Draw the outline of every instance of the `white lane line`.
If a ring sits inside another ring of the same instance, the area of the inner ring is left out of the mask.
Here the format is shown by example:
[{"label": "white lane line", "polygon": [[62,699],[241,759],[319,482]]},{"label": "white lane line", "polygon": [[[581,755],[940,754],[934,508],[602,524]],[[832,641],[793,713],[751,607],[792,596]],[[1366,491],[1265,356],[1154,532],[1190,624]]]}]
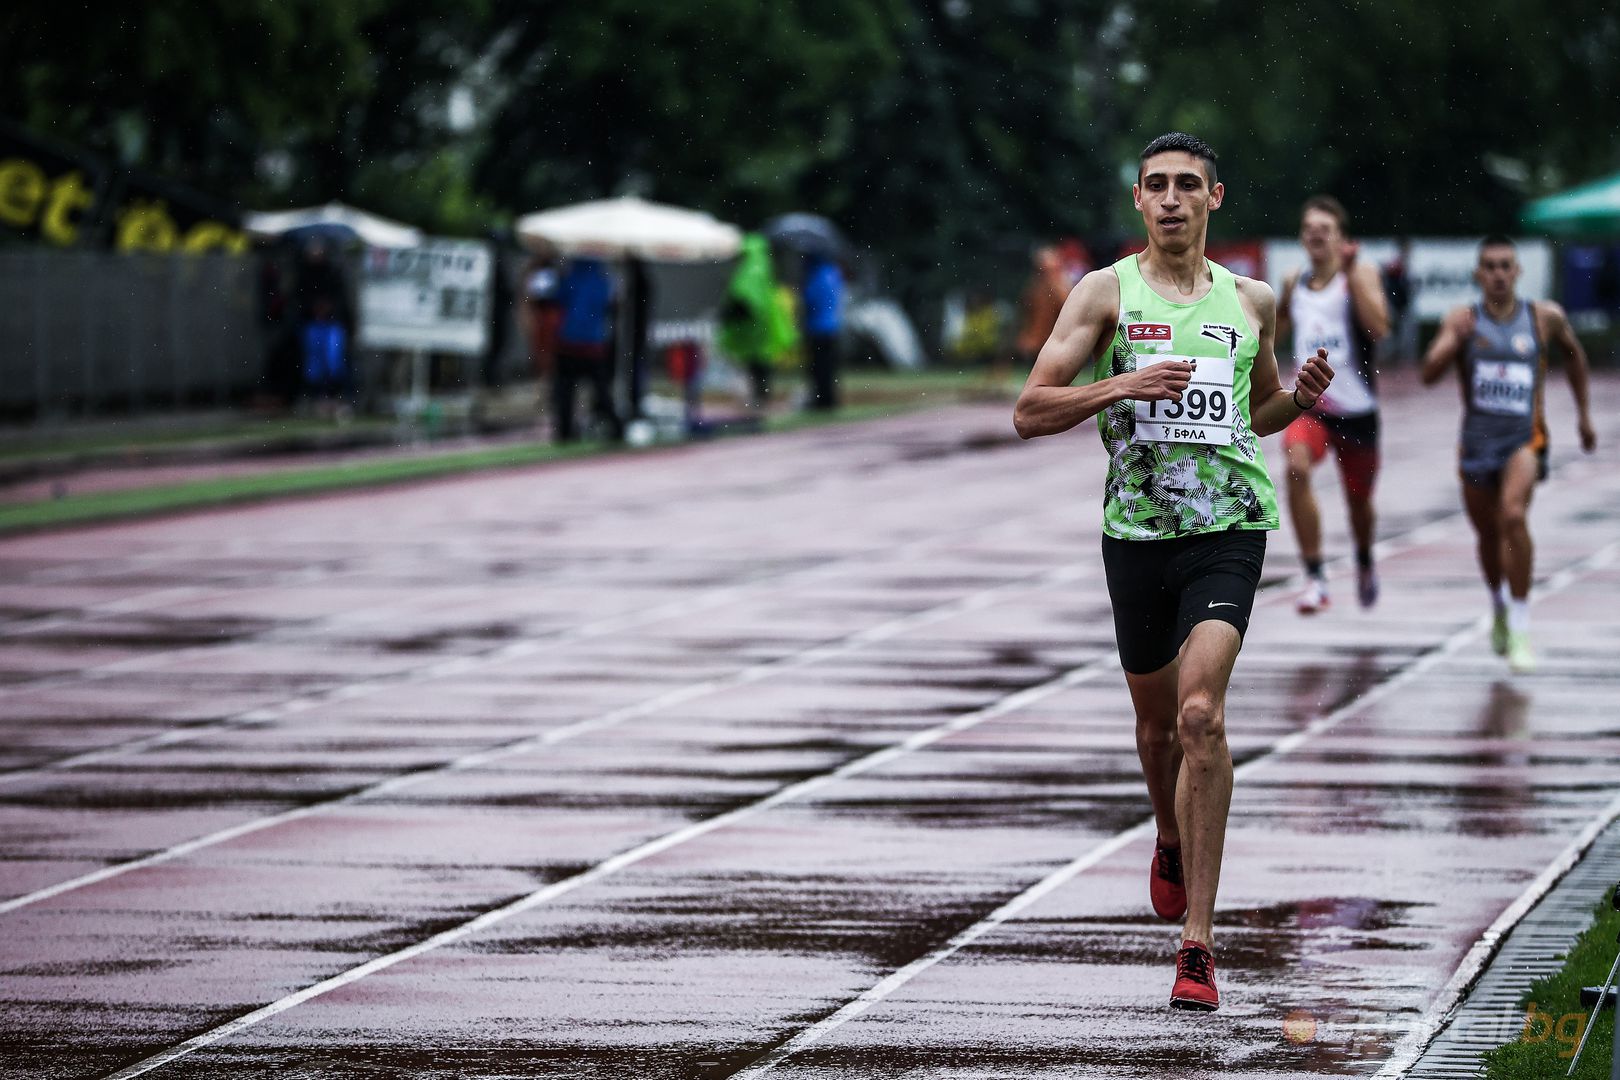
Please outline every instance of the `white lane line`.
[{"label": "white lane line", "polygon": [[663,835],[611,857],[585,871],[542,888],[420,942],[372,960],[278,1000],[163,1051],[110,1076],[105,1080],[124,1080],[144,1074],[324,994],[438,948],[455,943],[513,917],[671,849],[788,802],[807,797],[831,785],[879,767],[1000,716],[1028,706],[1117,668],[1117,656],[1110,654],[1040,684],[1011,694],[981,709],[960,716],[851,761],[829,772],[789,785],[757,801]]},{"label": "white lane line", "polygon": [[[443,776],[543,748],[645,716],[729,688],[757,682],[781,672],[828,659],[908,631],[989,605],[1003,593],[1061,583],[1086,575],[1079,566],[1046,572],[1035,579],[1009,583],[900,618],[795,654],[743,668],[733,674],[672,689],[641,702],[505,744],[473,752],[436,767],[392,777],[342,797],[249,821],[189,840],[139,858],[112,865],[0,902],[0,915],[246,836],[376,797],[391,794]],[[1430,521],[1379,545],[1381,557],[1432,538],[1443,527],[1439,521]],[[1268,588],[1282,591],[1298,577],[1285,578]],[[818,573],[834,569],[833,563],[794,573]],[[1274,590],[1258,602],[1267,605],[1283,593]]]},{"label": "white lane line", "polygon": [[[105,1080],[127,1080],[151,1071],[320,996],[399,963],[464,938],[679,845],[779,805],[812,794],[825,787],[876,768],[990,720],[1037,703],[1060,692],[1117,669],[1117,654],[1110,653],[1038,685],[1013,693],[985,707],[913,735],[818,776],[790,785],[760,800],[652,840],[614,856],[581,873],[552,884],[423,941],[365,963],[274,1002],[167,1049],[110,1076]],[[1128,842],[1149,823],[1142,823],[1082,858],[1096,860]],[[1437,524],[1432,522],[1414,529],[1413,536],[1424,535]],[[977,600],[971,596],[942,607],[959,607]],[[883,983],[892,991],[907,980],[892,983],[899,971]],[[1069,567],[1044,576],[1080,572],[1080,567]],[[412,777],[383,782],[394,789]],[[930,613],[924,611],[899,622],[914,620]],[[1008,591],[1016,586],[1002,586],[988,592]],[[1278,590],[1269,599],[1285,596]]]},{"label": "white lane line", "polygon": [[1531,883],[1491,925],[1465,955],[1450,979],[1415,1024],[1400,1041],[1373,1080],[1392,1080],[1405,1076],[1446,1026],[1509,932],[1576,864],[1607,827],[1620,817],[1620,797],[1616,797]]},{"label": "white lane line", "polygon": [[[1620,796],[1616,797],[1517,897],[1486,930],[1465,955],[1446,984],[1398,1044],[1373,1080],[1393,1080],[1406,1075],[1445,1027],[1512,928],[1568,873],[1608,826],[1620,817]],[[1614,543],[1594,555],[1585,569],[1607,569],[1620,555],[1620,543]],[[1561,574],[1553,579],[1562,589],[1572,583],[1574,576],[1560,582]],[[1551,583],[1545,592],[1553,591]]]},{"label": "white lane line", "polygon": [[495,747],[475,751],[438,766],[391,777],[345,796],[255,819],[186,841],[146,856],[106,867],[0,902],[0,915],[148,867],[164,863],[229,841],[380,796],[389,795],[445,776],[548,747],[733,688],[753,684],[783,673],[832,659],[927,626],[987,608],[1009,595],[1047,588],[1099,574],[1096,564],[1076,564],[1007,583],[854,632],[842,638],[775,659],[746,666],[730,674],[680,686],[633,704]]},{"label": "white lane line", "polygon": [[[1133,841],[1145,837],[1156,827],[1151,815],[1062,866],[933,951],[899,969],[839,1009],[794,1036],[759,1061],[732,1075],[731,1080],[752,1080],[889,997],[920,974],[952,956]],[[1321,735],[1460,651],[1489,627],[1489,620],[1482,618],[1452,633],[1440,644],[1364,694],[1277,741],[1268,750],[1233,770],[1235,782],[1297,750],[1309,739]],[[1620,543],[1615,543],[1556,575],[1537,593],[1537,600],[1564,590],[1583,573],[1605,567],[1620,553]],[[1552,874],[1544,873],[1543,893],[1574,861],[1566,851],[1570,863]],[[1590,825],[1576,851],[1584,850],[1602,829]],[[1509,908],[1513,924],[1533,904],[1534,900]],[[1604,825],[1620,812],[1620,799],[1615,800],[1602,819]],[[1485,955],[1495,950],[1494,938]]]},{"label": "white lane line", "polygon": [[695,614],[753,594],[790,588],[876,561],[902,562],[936,545],[954,543],[973,536],[988,537],[1012,527],[1026,527],[1036,513],[928,536],[894,548],[879,547],[813,566],[755,579],[744,583],[575,626],[550,634],[494,647],[488,651],[432,661],[420,667],[368,677],[222,717],[193,723],[38,764],[0,771],[0,787],[44,774],[98,764],[158,748],[185,744],[221,731],[265,725],[338,701],[349,701],[430,680],[466,674],[481,668],[538,655],[544,651],[626,630]]}]

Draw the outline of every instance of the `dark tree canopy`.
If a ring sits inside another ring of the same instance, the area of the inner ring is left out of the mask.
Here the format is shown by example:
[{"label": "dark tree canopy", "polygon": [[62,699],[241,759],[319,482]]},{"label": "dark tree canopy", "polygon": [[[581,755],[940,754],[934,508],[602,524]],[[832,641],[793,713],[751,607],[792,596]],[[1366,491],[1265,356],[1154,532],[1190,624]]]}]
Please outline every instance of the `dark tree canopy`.
[{"label": "dark tree canopy", "polygon": [[0,13],[0,96],[8,116],[34,129],[247,205],[268,207],[340,198],[441,231],[477,232],[531,210],[628,191],[709,210],[748,227],[790,208],[825,212],[887,261],[910,289],[968,280],[1041,236],[1133,234],[1127,187],[1140,145],[1165,129],[1193,130],[1218,148],[1230,196],[1216,229],[1229,236],[1292,231],[1301,199],[1318,190],[1338,194],[1361,232],[1473,233],[1512,225],[1525,198],[1620,167],[1613,130],[1620,113],[1620,10],[1602,0],[1570,0],[1555,13],[1522,0],[1480,0],[1466,11],[1409,0],[1252,5],[1234,0],[829,0],[559,3],[554,0],[249,0],[225,5],[155,0],[133,6],[25,3]]}]

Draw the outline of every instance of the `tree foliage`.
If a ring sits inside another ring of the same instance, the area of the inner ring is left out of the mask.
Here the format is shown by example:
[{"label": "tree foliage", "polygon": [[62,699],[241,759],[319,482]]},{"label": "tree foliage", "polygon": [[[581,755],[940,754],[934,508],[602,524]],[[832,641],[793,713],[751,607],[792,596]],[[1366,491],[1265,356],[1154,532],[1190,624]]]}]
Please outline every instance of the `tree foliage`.
[{"label": "tree foliage", "polygon": [[1479,0],[1466,11],[1407,0],[1249,4],[1234,0],[750,0],[600,0],[587,6],[548,0],[244,0],[206,5],[153,0],[135,6],[13,5],[0,14],[0,101],[28,126],[255,206],[343,197],[435,229],[473,230],[530,210],[631,190],[708,210],[749,226],[790,208],[825,212],[919,286],[971,279],[985,252],[1020,249],[1039,236],[1136,231],[1125,189],[1140,145],[1165,129],[1191,129],[1218,147],[1230,196],[1217,228],[1226,235],[1291,231],[1301,198],[1320,189],[1340,195],[1362,232],[1473,232],[1510,225],[1523,198],[1620,167],[1612,134],[1620,84],[1620,10],[1601,0],[1569,0],[1555,13],[1522,0]]}]

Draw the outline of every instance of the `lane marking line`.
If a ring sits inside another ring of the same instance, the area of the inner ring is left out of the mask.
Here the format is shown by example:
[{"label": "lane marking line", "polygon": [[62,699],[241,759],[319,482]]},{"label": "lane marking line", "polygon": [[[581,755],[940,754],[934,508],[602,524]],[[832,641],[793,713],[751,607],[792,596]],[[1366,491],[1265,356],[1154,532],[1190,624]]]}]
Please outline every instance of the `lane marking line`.
[{"label": "lane marking line", "polygon": [[[218,732],[263,726],[334,702],[352,700],[431,680],[458,675],[621,631],[698,613],[756,593],[795,587],[848,569],[871,564],[875,556],[902,562],[935,544],[959,542],[970,537],[987,537],[1014,526],[1026,526],[1034,514],[922,538],[896,548],[877,548],[819,564],[724,587],[695,597],[684,597],[649,608],[606,617],[549,634],[500,645],[483,652],[435,660],[407,671],[373,675],[219,718],[211,718],[37,764],[0,771],[0,786],[43,775],[136,755],[147,750],[185,744]],[[17,689],[40,689],[43,683],[31,683]]]},{"label": "lane marking line", "polygon": [[[752,1080],[890,996],[920,974],[963,949],[1112,854],[1156,828],[1151,815],[1048,875],[927,955],[912,961],[834,1012],[799,1033],[755,1063],[732,1075],[731,1080]],[[1483,616],[1449,635],[1444,641],[1360,696],[1275,742],[1270,748],[1234,769],[1234,782],[1278,761],[1314,737],[1318,737],[1460,651],[1487,630],[1491,621]],[[1582,574],[1607,567],[1620,551],[1620,541],[1555,574],[1534,596],[1535,601],[1568,588]],[[1521,897],[1503,916],[1513,915],[1509,927],[1531,906]],[[1589,827],[1582,835],[1592,834],[1579,848],[1589,845],[1602,827]],[[1548,886],[1569,867],[1565,866],[1555,874],[1543,873]],[[1620,798],[1603,814],[1620,814]]]},{"label": "lane marking line", "polygon": [[639,702],[497,746],[473,751],[444,764],[390,777],[350,794],[237,824],[138,858],[115,864],[0,902],[0,915],[265,830],[413,787],[451,774],[483,766],[644,717],[696,699],[763,680],[844,655],[922,627],[988,608],[1008,595],[1067,583],[1099,574],[1099,566],[1089,563],[1066,566],[1003,584],[893,619],[779,658],[752,664],[728,674],[676,687]]},{"label": "lane marking line", "polygon": [[[984,707],[853,760],[830,771],[787,786],[762,799],[664,835],[617,854],[576,875],[551,884],[422,941],[352,968],[166,1049],[107,1077],[106,1080],[131,1080],[318,997],[400,963],[461,940],[649,858],[774,807],[807,796],[833,784],[880,767],[903,756],[1118,669],[1117,653],[1111,652],[1045,682],[1010,694]],[[1150,820],[1120,834],[1080,860],[1104,858],[1103,849],[1116,850],[1150,824]],[[1466,631],[1454,632],[1448,643],[1466,633],[1480,633],[1486,621],[1480,620]],[[895,989],[911,977],[896,981],[899,971],[880,984]],[[1275,586],[1265,601],[1283,598],[1284,592]],[[1079,572],[1081,567],[1068,567],[1052,573]],[[957,606],[973,600],[969,598],[945,606]],[[1000,911],[1019,903],[1016,898]],[[1011,588],[1003,585],[992,593]],[[921,960],[901,971],[917,967]]]}]

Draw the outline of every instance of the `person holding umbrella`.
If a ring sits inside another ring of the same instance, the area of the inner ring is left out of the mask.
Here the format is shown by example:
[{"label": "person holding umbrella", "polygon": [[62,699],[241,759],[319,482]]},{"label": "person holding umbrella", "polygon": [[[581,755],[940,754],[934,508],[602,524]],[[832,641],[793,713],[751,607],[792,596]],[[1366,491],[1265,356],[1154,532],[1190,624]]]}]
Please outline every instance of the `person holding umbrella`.
[{"label": "person holding umbrella", "polygon": [[809,347],[810,385],[809,407],[818,411],[837,408],[837,369],[847,289],[842,264],[847,257],[848,245],[836,225],[824,218],[812,214],[794,213],[773,219],[764,230],[774,243],[798,252],[804,256],[804,274],[800,289],[805,335]]},{"label": "person holding umbrella", "polygon": [[808,407],[818,410],[833,410],[839,405],[837,390],[840,336],[844,314],[845,288],[843,270],[833,259],[817,255],[806,256],[806,266],[802,294],[806,336],[809,344],[811,394]]}]

